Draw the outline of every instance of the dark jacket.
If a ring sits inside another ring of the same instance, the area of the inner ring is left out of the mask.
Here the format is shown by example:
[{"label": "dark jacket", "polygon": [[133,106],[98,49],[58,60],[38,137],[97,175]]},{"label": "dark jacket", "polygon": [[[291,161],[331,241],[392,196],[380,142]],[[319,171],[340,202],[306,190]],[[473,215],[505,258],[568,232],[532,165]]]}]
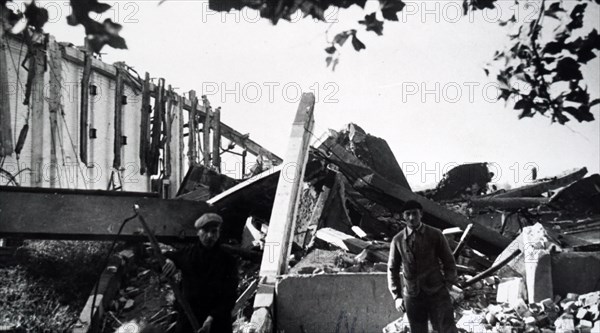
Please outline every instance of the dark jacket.
[{"label": "dark jacket", "polygon": [[173,261],[182,274],[182,291],[183,295],[189,303],[201,326],[208,315],[211,315],[214,319],[212,332],[222,332],[217,328],[229,326],[227,331],[231,331],[231,312],[235,304],[237,295],[238,277],[237,265],[235,259],[216,245],[211,249],[207,249],[198,242],[192,246],[188,246],[178,251],[169,252],[164,255]]},{"label": "dark jacket", "polygon": [[427,294],[432,294],[438,291],[448,283],[456,282],[457,274],[455,261],[446,239],[440,230],[423,224],[410,236],[415,237],[412,251],[407,241],[408,233],[408,227],[401,231],[394,237],[390,245],[390,251],[388,265],[388,287],[394,299],[406,296],[416,297],[421,291]]}]

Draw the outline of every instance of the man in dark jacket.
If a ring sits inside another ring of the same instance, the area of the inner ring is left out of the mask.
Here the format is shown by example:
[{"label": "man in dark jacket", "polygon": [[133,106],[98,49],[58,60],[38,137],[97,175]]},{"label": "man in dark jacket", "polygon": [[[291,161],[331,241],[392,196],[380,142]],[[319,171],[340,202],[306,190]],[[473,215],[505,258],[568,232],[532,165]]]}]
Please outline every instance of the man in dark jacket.
[{"label": "man in dark jacket", "polygon": [[[178,251],[166,253],[167,261],[163,267],[163,274],[167,276],[173,275],[178,267],[181,271],[182,277],[182,292],[185,297],[202,328],[201,333],[225,333],[232,332],[232,321],[231,312],[235,304],[238,284],[238,275],[236,262],[232,256],[222,250],[218,244],[222,219],[217,213],[205,213],[195,223],[195,227],[198,231],[199,241],[195,244]],[[177,332],[185,333],[192,332],[191,326],[184,313],[180,310]]]},{"label": "man in dark jacket", "polygon": [[448,289],[457,278],[457,274],[455,261],[447,241],[440,230],[423,224],[421,220],[423,214],[421,204],[415,201],[407,201],[403,207],[402,212],[407,227],[396,235],[391,243],[388,267],[388,287],[395,301],[396,308],[400,311],[406,311],[412,333],[428,333],[428,318],[438,333],[453,333],[457,331],[454,321],[453,309]]}]

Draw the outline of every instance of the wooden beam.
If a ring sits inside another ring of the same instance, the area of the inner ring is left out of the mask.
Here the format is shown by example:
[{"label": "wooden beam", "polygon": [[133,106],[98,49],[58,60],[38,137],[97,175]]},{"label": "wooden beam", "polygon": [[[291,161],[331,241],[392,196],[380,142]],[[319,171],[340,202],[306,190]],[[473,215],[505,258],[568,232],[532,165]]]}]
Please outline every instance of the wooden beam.
[{"label": "wooden beam", "polygon": [[246,289],[237,299],[234,307],[232,311],[232,317],[236,317],[241,310],[243,310],[244,306],[254,295],[257,289],[258,284],[258,280],[254,279],[251,283]]},{"label": "wooden beam", "polygon": [[[354,183],[353,186],[368,198],[381,204],[391,209],[398,209],[405,202],[411,200],[417,201],[422,204],[425,215],[423,221],[438,227],[456,226],[464,229],[472,222],[465,217],[417,194],[399,185],[392,183],[380,175],[376,174],[338,143],[327,147],[331,162],[337,165],[345,176]],[[474,224],[473,231],[474,238],[473,245],[487,252],[500,252],[509,244],[510,240],[491,229],[479,224]]]},{"label": "wooden beam", "polygon": [[123,119],[122,110],[123,107],[122,100],[124,86],[123,79],[123,69],[121,65],[117,65],[117,74],[115,83],[114,98],[114,131],[113,152],[114,156],[113,161],[113,169],[119,170],[122,164],[121,158],[122,144]]},{"label": "wooden beam", "polygon": [[140,160],[140,173],[143,174],[147,172],[147,165],[149,149],[150,137],[150,113],[151,109],[150,102],[150,74],[146,71],[142,89],[141,105],[140,136],[139,154]]},{"label": "wooden beam", "polygon": [[83,164],[88,164],[88,143],[89,131],[88,127],[89,117],[89,87],[91,75],[92,61],[92,56],[91,52],[84,55],[83,66],[83,72],[81,82],[80,116],[80,127],[79,136],[80,140],[79,142],[80,158]]},{"label": "wooden beam", "polygon": [[33,46],[33,54],[31,58],[29,70],[33,72],[33,78],[31,94],[31,118],[32,158],[31,165],[33,170],[38,170],[37,174],[33,176],[32,182],[32,186],[43,187],[44,146],[47,145],[46,116],[44,112],[44,106],[45,102],[44,95],[44,90],[45,54],[42,46],[37,44]]},{"label": "wooden beam", "polygon": [[211,122],[213,131],[212,154],[212,164],[216,171],[220,173],[221,167],[220,149],[221,143],[221,133],[220,112],[221,108],[217,106],[217,109],[213,112],[212,116],[212,120]]},{"label": "wooden beam", "polygon": [[584,177],[587,172],[587,168],[582,168],[561,176],[553,177],[552,179],[534,184],[507,191],[503,193],[493,195],[494,198],[524,197],[535,197],[545,192],[566,186]]},{"label": "wooden beam", "polygon": [[202,96],[203,106],[204,104],[205,115],[204,119],[202,133],[203,131],[203,162],[204,166],[208,168],[211,164],[210,161],[211,157],[210,134],[212,114],[211,107],[209,102],[206,96]]},{"label": "wooden beam", "polygon": [[188,151],[189,165],[190,167],[197,162],[198,155],[196,136],[197,126],[197,117],[196,113],[198,102],[195,90],[191,90],[188,95],[190,100],[192,104],[191,104],[188,122],[188,129],[189,133],[188,140]]},{"label": "wooden beam", "polygon": [[100,277],[80,314],[78,322],[71,331],[71,333],[80,333],[99,332],[101,320],[107,311],[113,299],[118,293],[121,283],[123,275],[126,269],[127,259],[131,259],[134,253],[130,250],[124,250],[118,254],[112,255],[107,266],[101,274]]},{"label": "wooden beam", "polygon": [[[117,191],[75,190],[0,186],[0,237],[9,236],[29,238],[52,239],[113,240],[123,220],[133,214],[133,204],[138,204],[143,208],[142,212],[158,238],[164,241],[179,241],[196,238],[196,232],[193,226],[195,220],[209,209],[206,203],[181,200],[169,200],[159,199],[155,193],[126,192]],[[140,233],[140,225],[133,221],[126,224],[121,235],[121,239],[146,239]]]},{"label": "wooden beam", "polygon": [[461,288],[465,288],[491,275],[498,270],[507,264],[521,253],[521,249],[517,249],[501,261],[489,268],[468,280],[461,284],[460,285]]},{"label": "wooden beam", "polygon": [[48,104],[49,104],[50,132],[50,187],[57,187],[58,173],[58,164],[56,152],[56,148],[58,144],[58,127],[58,113],[62,111],[61,89],[62,81],[62,56],[57,43],[51,35],[48,44],[48,49],[49,61],[48,61],[50,76],[49,74],[50,94]]},{"label": "wooden beam", "polygon": [[336,246],[346,251],[354,254],[358,254],[369,246],[369,243],[360,239],[331,228],[320,228],[316,233],[316,237],[328,243]]},{"label": "wooden beam", "polygon": [[494,196],[490,197],[484,197],[480,198],[476,197],[470,198],[469,200],[473,207],[484,208],[489,207],[497,209],[513,209],[530,208],[534,208],[549,202],[550,198],[545,198],[519,197],[521,198],[513,197],[497,197]]},{"label": "wooden beam", "polygon": [[310,140],[314,123],[313,117],[315,98],[312,93],[303,93],[292,128],[284,160],[282,172],[280,172],[278,184],[265,243],[265,248],[259,274],[259,291],[255,299],[254,306],[255,311],[251,319],[251,323],[264,326],[256,326],[258,331],[271,331],[272,327],[264,327],[270,321],[265,316],[265,309],[274,309],[274,291],[277,276],[287,272],[288,258],[291,248],[293,233],[297,216],[297,212]]},{"label": "wooden beam", "polygon": [[456,260],[460,254],[462,250],[465,246],[467,242],[471,235],[473,225],[471,222],[464,231],[459,242],[453,252],[453,253]]},{"label": "wooden beam", "polygon": [[14,144],[12,138],[13,137],[12,130],[11,113],[9,97],[10,95],[9,90],[7,58],[7,53],[10,52],[9,46],[4,37],[4,31],[3,18],[0,16],[0,157],[8,156],[12,154],[14,150]]}]

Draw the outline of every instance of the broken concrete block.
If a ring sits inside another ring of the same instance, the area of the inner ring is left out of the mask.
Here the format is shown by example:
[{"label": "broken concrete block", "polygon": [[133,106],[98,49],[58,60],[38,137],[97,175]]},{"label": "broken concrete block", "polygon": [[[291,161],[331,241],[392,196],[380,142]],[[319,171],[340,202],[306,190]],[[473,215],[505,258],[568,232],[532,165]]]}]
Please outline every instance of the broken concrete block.
[{"label": "broken concrete block", "polygon": [[516,302],[512,303],[511,302],[511,307],[521,318],[526,317],[531,315],[531,312],[530,312],[526,303],[522,298],[519,298]]},{"label": "broken concrete block", "polygon": [[481,313],[476,313],[469,311],[465,311],[461,317],[456,324],[456,328],[465,330],[468,332],[486,332],[485,324],[487,323],[485,315]]},{"label": "broken concrete block", "polygon": [[575,301],[564,301],[564,299],[561,303],[561,306],[564,312],[565,311],[567,313],[573,313],[576,311],[577,307],[577,306]]},{"label": "broken concrete block", "polygon": [[496,301],[499,303],[506,303],[513,304],[521,298],[526,298],[526,291],[524,281],[522,278],[507,278],[502,280],[498,285],[497,290]]},{"label": "broken concrete block", "polygon": [[600,333],[600,320],[596,320],[594,323],[594,325],[591,331],[593,333]]},{"label": "broken concrete block", "polygon": [[596,305],[600,303],[600,291],[596,291],[594,292],[593,292],[578,296],[578,300],[582,303],[582,306],[589,306]]},{"label": "broken concrete block", "polygon": [[551,245],[549,241],[549,237],[542,225],[539,223],[531,227],[525,227],[521,235],[524,245],[524,256],[525,276],[529,302],[537,302],[553,296],[552,263],[550,253],[548,249]]},{"label": "broken concrete block", "polygon": [[558,312],[559,309],[550,297],[539,302],[542,307],[543,311],[548,312]]},{"label": "broken concrete block", "polygon": [[[548,314],[542,314],[535,316],[536,321],[536,325],[540,327],[544,327],[550,325],[552,321],[551,320]],[[553,319],[556,319],[557,315],[556,317]]]},{"label": "broken concrete block", "polygon": [[591,317],[591,313],[587,310],[584,308],[579,308],[576,314],[576,318],[581,319],[579,320],[584,320],[592,318]]},{"label": "broken concrete block", "polygon": [[571,314],[563,313],[554,323],[554,325],[557,333],[574,333],[575,331],[575,325],[573,317]]},{"label": "broken concrete block", "polygon": [[586,328],[590,330],[593,326],[593,322],[592,322],[588,320],[580,320],[578,326],[578,328]]}]

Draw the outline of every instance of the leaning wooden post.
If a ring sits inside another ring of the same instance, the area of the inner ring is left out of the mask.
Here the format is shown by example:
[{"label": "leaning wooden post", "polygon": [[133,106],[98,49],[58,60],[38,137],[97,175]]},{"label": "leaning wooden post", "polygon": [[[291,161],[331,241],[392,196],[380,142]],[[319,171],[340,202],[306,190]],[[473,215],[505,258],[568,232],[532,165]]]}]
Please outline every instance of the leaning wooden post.
[{"label": "leaning wooden post", "polygon": [[212,147],[212,164],[215,169],[220,173],[221,162],[220,153],[221,137],[220,114],[220,107],[216,107],[218,108],[213,112],[212,117],[213,138]]},{"label": "leaning wooden post", "polygon": [[9,88],[8,70],[7,59],[9,52],[11,52],[8,40],[4,38],[4,30],[3,15],[0,15],[0,157],[9,156],[14,152],[14,144],[12,138],[13,137],[11,123],[11,110],[8,96],[10,95]]},{"label": "leaning wooden post", "polygon": [[207,98],[203,94],[202,98],[205,112],[205,117],[203,125],[203,164],[206,168],[210,166],[211,151],[210,142],[210,133],[212,113],[210,104]]},{"label": "leaning wooden post", "polygon": [[272,317],[275,294],[276,277],[287,272],[288,258],[291,248],[293,232],[295,226],[297,209],[300,197],[302,181],[308,154],[309,141],[314,124],[313,114],[315,99],[313,93],[303,93],[292,128],[291,134],[279,179],[274,201],[259,274],[259,285],[254,304],[254,312],[251,319],[251,325],[258,332],[272,332]]}]

